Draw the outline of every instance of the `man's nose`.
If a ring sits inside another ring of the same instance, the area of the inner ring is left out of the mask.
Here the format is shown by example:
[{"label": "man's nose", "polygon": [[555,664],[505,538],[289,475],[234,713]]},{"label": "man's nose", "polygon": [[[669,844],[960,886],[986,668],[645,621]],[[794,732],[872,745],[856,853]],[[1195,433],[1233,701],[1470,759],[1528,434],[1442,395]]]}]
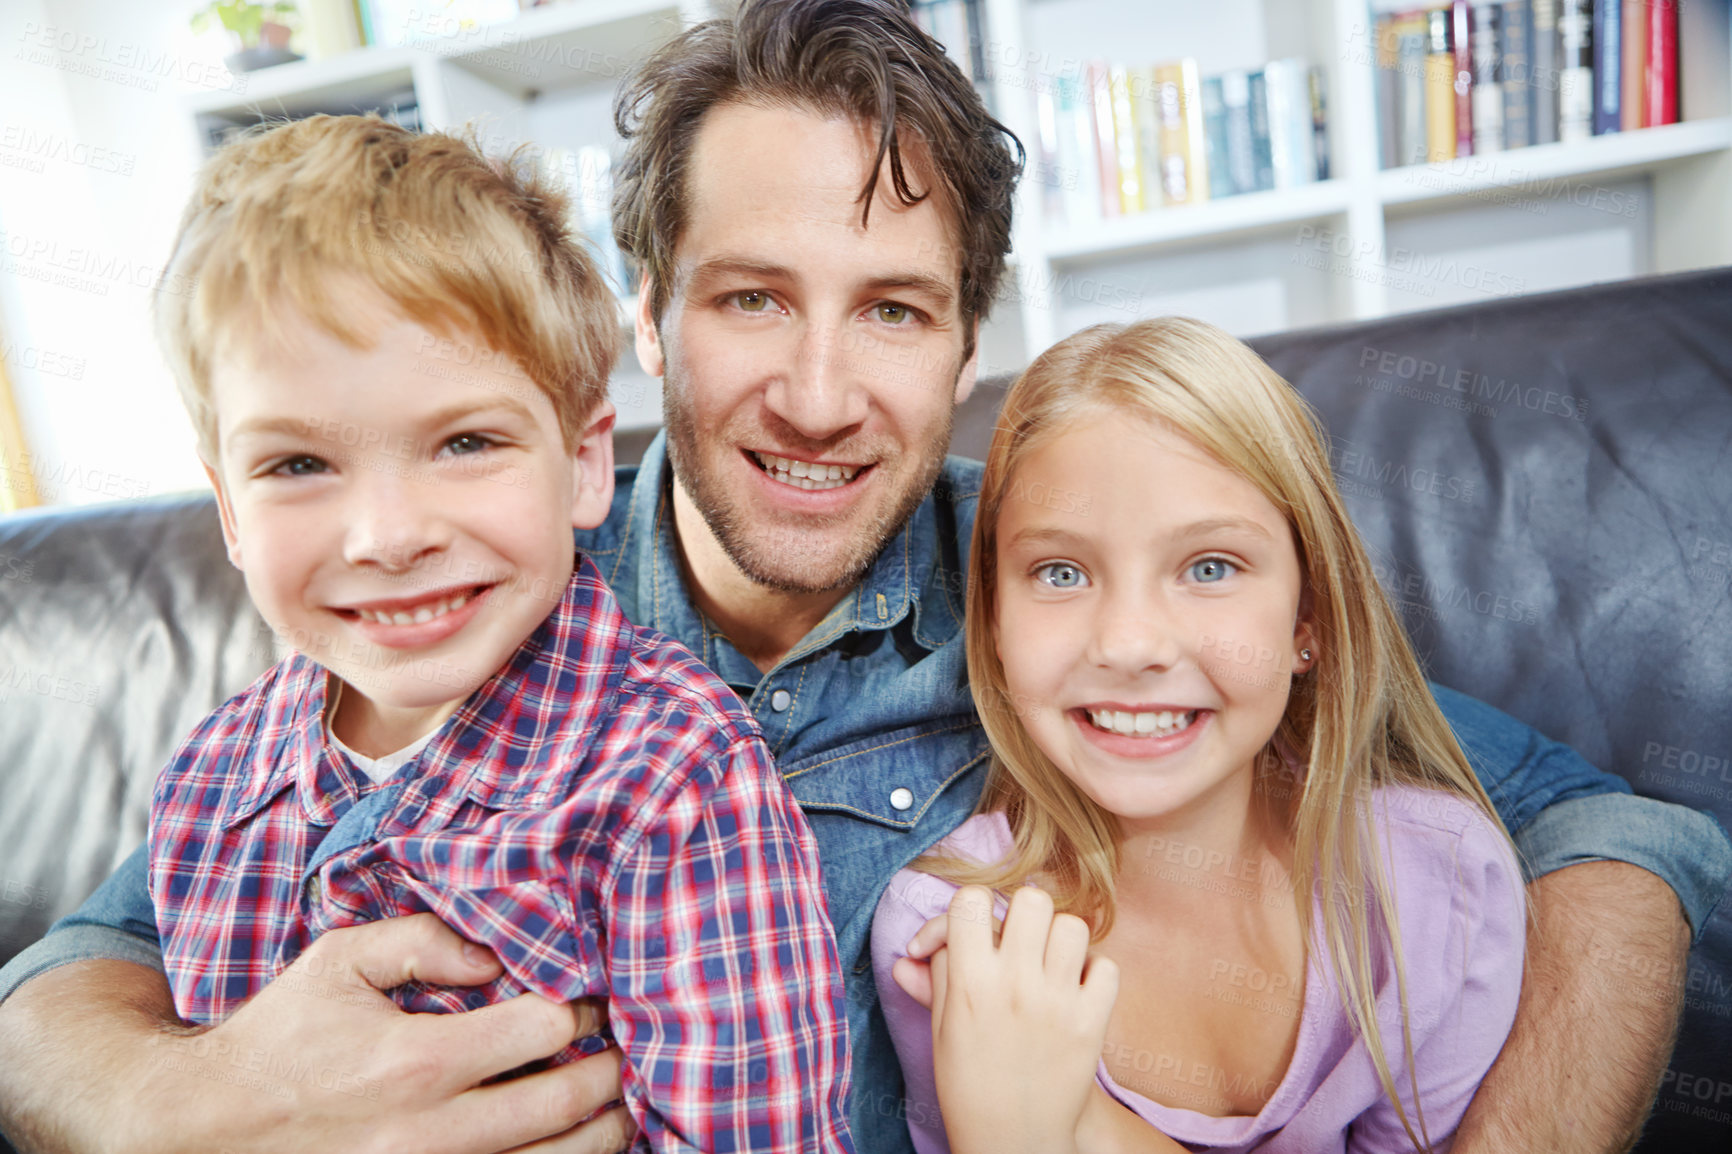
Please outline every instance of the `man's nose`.
[{"label": "man's nose", "polygon": [[349,564],[373,566],[390,571],[405,571],[450,547],[452,536],[449,520],[441,511],[434,486],[414,477],[398,475],[395,471],[377,470],[370,476],[359,477],[351,487],[347,510],[348,523],[344,544],[344,557]]},{"label": "man's nose", "polygon": [[803,326],[789,348],[789,362],[782,366],[764,395],[768,409],[802,436],[815,441],[825,440],[865,421],[869,396],[865,388],[870,355],[844,326],[809,323]]}]

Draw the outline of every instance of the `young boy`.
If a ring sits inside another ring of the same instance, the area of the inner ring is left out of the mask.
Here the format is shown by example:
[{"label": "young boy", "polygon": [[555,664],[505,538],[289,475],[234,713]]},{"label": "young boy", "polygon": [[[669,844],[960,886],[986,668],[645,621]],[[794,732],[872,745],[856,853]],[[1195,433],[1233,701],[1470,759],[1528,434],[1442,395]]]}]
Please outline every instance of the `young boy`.
[{"label": "young boy", "polygon": [[604,395],[618,340],[615,304],[586,255],[566,237],[564,199],[511,161],[488,161],[459,139],[410,133],[368,117],[315,117],[249,136],[223,150],[201,174],[164,280],[191,289],[157,296],[158,329],[196,428],[229,553],[265,621],[295,651],[203,722],[178,750],[157,783],[149,829],[151,895],[178,1012],[206,1025],[230,1015],[326,930],[426,910],[499,957],[503,976],[478,989],[401,986],[392,996],[411,1011],[459,1011],[531,991],[558,1001],[603,994],[623,1057],[625,1101],[651,1150],[845,1151],[847,1048],[843,987],[812,838],[749,714],[731,691],[678,644],[626,622],[593,562],[574,553],[572,530],[600,525],[612,498],[611,406]]}]

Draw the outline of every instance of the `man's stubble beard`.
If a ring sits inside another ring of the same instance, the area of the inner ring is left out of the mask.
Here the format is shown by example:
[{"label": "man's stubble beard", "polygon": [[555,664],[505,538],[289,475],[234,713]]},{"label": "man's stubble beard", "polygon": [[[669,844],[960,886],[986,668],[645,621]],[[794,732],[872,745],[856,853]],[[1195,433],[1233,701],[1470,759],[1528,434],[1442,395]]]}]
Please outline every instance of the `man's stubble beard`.
[{"label": "man's stubble beard", "polygon": [[[710,470],[701,449],[684,376],[670,356],[663,367],[663,408],[669,458],[677,484],[681,484],[727,556],[750,581],[773,591],[794,594],[814,594],[855,587],[890,540],[902,529],[936,482],[948,450],[955,406],[946,406],[942,424],[926,442],[913,450],[922,463],[903,488],[865,520],[856,537],[839,550],[801,549],[799,539],[765,540],[772,535],[785,536],[789,530],[780,526],[768,533],[754,532],[744,501],[729,492],[721,477]],[[855,520],[852,515],[816,521],[816,528],[826,529]],[[879,457],[873,472],[889,475],[886,466],[901,463]]]}]

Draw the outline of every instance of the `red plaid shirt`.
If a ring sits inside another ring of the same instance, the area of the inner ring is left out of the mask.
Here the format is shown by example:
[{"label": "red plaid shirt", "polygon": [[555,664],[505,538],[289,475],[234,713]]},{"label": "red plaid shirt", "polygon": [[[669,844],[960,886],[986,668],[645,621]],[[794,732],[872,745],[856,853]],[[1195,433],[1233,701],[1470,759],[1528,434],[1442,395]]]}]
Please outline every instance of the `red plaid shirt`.
[{"label": "red plaid shirt", "polygon": [[625,1057],[624,1098],[651,1150],[846,1151],[847,1040],[843,985],[811,834],[747,712],[730,689],[677,643],[627,622],[595,568],[584,558],[559,605],[502,669],[469,698],[411,763],[376,787],[325,738],[326,670],[300,654],[291,655],[206,719],[180,747],[157,783],[150,822],[151,888],[167,973],[181,1015],[208,1024],[234,1013],[327,929],[428,910],[465,937],[493,949],[506,969],[500,980],[471,990],[407,984],[392,995],[408,1011],[461,1011],[529,990],[559,1001],[600,994],[609,998],[609,1026]]}]

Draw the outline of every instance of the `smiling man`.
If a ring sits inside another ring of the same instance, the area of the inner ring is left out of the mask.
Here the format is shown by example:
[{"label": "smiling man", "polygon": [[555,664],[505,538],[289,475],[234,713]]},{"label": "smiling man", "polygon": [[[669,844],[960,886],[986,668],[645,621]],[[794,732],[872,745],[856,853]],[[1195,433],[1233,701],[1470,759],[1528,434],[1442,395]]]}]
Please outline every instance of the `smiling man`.
[{"label": "smiling man", "polygon": [[[736,18],[698,25],[661,50],[621,94],[616,114],[628,141],[615,192],[615,234],[646,270],[636,335],[639,360],[664,380],[667,430],[637,468],[621,470],[607,523],[577,538],[634,622],[680,639],[747,702],[816,836],[848,990],[853,1136],[863,1151],[908,1149],[901,1076],[877,1000],[866,944],[874,905],[893,875],[972,812],[989,754],[964,677],[961,588],[980,466],[945,456],[952,410],[973,386],[975,336],[1005,269],[1018,156],[972,87],[895,0],[745,0]],[[1615,1150],[1640,1123],[1664,1067],[1677,1007],[1599,986],[1586,943],[1677,962],[1724,887],[1729,850],[1710,818],[1630,795],[1623,783],[1471,698],[1439,689],[1439,700],[1530,861],[1536,911],[1530,978],[1512,1038],[1469,1112],[1455,1150]],[[42,1133],[75,1132],[68,1115],[97,1110],[113,1134],[105,1149],[216,1148],[197,1137],[246,1114],[248,1099],[224,1083],[172,1076],[146,1060],[165,1013],[149,908],[124,866],[73,927],[52,935],[8,967],[0,1012],[0,1106]],[[501,1037],[376,1016],[267,989],[214,1038],[386,1069],[405,1090],[383,1103],[338,1102],[255,1138],[256,1149],[387,1147],[429,1116],[445,1122],[415,1149],[484,1152],[507,1147],[504,1087],[478,1083],[523,1061],[500,1059]],[[517,1080],[541,1095],[542,1151],[618,1149],[625,1136],[575,1122],[619,1093],[618,1067],[599,1057]],[[379,985],[456,954],[452,941],[403,940],[388,922],[351,931],[325,949]],[[522,1044],[550,1054],[570,1040],[571,1023],[526,1006],[517,1018]],[[167,1102],[177,1106],[177,1142],[164,1142]]]}]

